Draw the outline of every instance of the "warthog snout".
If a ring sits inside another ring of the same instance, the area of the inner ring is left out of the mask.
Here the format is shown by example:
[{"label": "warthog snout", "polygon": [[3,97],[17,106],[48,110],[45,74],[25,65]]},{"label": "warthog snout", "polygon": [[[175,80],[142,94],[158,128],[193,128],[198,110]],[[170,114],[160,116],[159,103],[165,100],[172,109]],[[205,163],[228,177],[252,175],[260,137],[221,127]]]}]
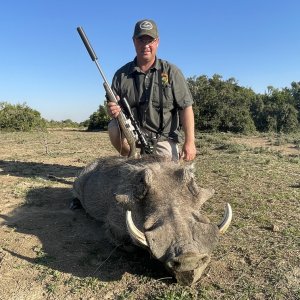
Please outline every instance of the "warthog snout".
[{"label": "warthog snout", "polygon": [[173,271],[174,272],[183,272],[192,270],[200,268],[206,266],[210,260],[210,259],[209,255],[203,254],[190,253],[186,253],[179,256],[169,259],[166,263],[167,268]]}]

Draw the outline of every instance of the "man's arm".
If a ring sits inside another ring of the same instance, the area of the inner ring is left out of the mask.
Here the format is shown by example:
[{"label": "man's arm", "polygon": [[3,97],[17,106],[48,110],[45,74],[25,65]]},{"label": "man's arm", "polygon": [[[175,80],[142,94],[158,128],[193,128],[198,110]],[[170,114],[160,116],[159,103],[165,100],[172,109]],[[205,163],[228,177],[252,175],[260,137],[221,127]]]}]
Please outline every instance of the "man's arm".
[{"label": "man's arm", "polygon": [[182,151],[180,156],[185,160],[189,161],[194,159],[196,155],[195,137],[194,128],[194,115],[192,106],[189,106],[180,111],[180,116],[182,124],[185,137],[184,143],[182,147]]}]

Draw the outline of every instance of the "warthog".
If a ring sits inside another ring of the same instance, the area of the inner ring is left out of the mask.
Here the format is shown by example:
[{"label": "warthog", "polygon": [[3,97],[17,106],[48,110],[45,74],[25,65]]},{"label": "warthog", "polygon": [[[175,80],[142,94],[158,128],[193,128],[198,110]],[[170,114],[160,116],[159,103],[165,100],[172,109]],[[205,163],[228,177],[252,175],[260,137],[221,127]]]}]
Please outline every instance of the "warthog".
[{"label": "warthog", "polygon": [[104,223],[108,239],[116,245],[123,245],[134,244],[148,249],[152,256],[162,262],[165,266],[176,278],[179,283],[189,285],[198,281],[210,260],[212,252],[218,241],[219,233],[225,231],[229,225],[232,215],[230,205],[227,204],[223,220],[219,225],[211,224],[208,218],[199,212],[202,204],[213,195],[214,190],[197,187],[191,165],[172,162],[165,158],[154,156],[149,156],[141,159],[129,159],[117,157],[109,157],[96,161],[85,168],[74,182],[74,193],[88,214]]}]

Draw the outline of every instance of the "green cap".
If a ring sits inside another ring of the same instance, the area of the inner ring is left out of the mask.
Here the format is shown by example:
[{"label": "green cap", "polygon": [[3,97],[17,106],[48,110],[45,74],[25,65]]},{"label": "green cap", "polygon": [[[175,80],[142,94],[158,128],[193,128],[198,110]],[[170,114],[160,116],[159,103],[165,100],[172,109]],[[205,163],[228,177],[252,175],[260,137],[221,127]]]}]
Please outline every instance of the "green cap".
[{"label": "green cap", "polygon": [[138,21],[135,26],[133,37],[136,38],[140,37],[141,36],[146,35],[150,36],[155,39],[156,38],[158,38],[158,32],[157,27],[154,21],[152,20],[147,19],[139,21]]}]

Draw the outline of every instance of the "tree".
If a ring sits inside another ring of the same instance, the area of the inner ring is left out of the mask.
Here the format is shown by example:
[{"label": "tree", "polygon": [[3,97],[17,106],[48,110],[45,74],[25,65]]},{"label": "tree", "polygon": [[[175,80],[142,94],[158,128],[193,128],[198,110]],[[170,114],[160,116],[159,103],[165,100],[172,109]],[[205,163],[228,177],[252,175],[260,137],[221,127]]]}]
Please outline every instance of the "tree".
[{"label": "tree", "polygon": [[88,130],[106,130],[109,122],[110,118],[108,115],[106,107],[106,103],[103,104],[105,105],[100,105],[98,110],[91,115],[89,119],[88,126]]},{"label": "tree", "polygon": [[197,78],[191,78],[187,79],[194,101],[195,125],[198,130],[202,130],[244,132],[250,132],[256,130],[251,116],[250,109],[251,102],[255,98],[255,94],[251,89],[247,89],[239,86],[234,78],[223,81],[221,75],[215,74],[211,79],[206,76],[201,76]]},{"label": "tree", "polygon": [[290,90],[286,88],[281,90],[275,88],[269,85],[267,92],[262,97],[263,104],[263,108],[260,114],[260,124],[262,124],[261,130],[264,131],[283,132],[287,133],[292,132],[297,130],[299,125],[298,116],[298,112],[295,106],[294,98]]},{"label": "tree", "polygon": [[300,82],[292,82],[290,91],[293,97],[294,101],[294,106],[296,109],[298,113],[298,122],[300,125]]}]

